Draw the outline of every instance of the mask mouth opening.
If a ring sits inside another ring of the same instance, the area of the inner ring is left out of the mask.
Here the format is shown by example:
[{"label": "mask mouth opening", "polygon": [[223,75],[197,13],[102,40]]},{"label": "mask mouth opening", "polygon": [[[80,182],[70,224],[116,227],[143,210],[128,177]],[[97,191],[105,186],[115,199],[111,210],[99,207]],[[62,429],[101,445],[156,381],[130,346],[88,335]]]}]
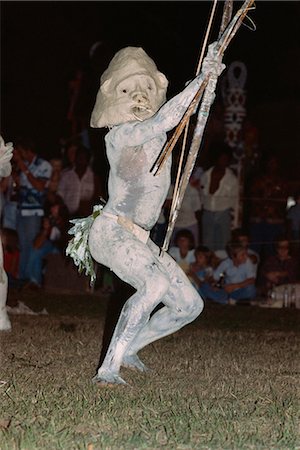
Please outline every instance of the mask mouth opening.
[{"label": "mask mouth opening", "polygon": [[133,115],[137,120],[141,121],[152,116],[154,113],[153,109],[147,104],[148,105],[144,105],[139,103],[138,105],[134,105],[131,109],[131,111]]}]

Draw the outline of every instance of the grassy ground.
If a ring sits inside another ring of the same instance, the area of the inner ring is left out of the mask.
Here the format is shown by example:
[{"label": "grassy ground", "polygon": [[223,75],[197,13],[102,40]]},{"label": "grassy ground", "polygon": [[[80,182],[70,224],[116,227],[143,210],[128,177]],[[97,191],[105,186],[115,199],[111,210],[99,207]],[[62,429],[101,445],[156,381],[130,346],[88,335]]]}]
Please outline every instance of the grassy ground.
[{"label": "grassy ground", "polygon": [[260,309],[256,307],[207,306],[199,319],[179,332],[147,347],[141,353],[142,360],[154,370],[148,375],[123,369],[122,376],[130,383],[127,387],[101,388],[91,382],[99,356],[106,300],[91,296],[63,296],[36,293],[33,297],[25,296],[18,298],[36,310],[46,306],[49,316],[12,316],[13,332],[0,334],[0,450],[84,449],[88,450],[111,449],[292,449],[300,448],[297,394],[299,390],[299,336],[296,331],[300,311]]}]

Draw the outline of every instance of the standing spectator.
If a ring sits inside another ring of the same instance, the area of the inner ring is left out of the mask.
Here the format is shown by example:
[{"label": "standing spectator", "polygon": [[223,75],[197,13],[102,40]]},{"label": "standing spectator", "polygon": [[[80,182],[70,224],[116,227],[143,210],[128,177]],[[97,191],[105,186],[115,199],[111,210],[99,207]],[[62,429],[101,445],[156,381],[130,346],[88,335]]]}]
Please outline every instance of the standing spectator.
[{"label": "standing spectator", "polygon": [[249,194],[251,198],[250,217],[250,227],[249,225],[251,248],[259,254],[262,260],[269,255],[274,253],[273,243],[277,235],[284,233],[285,229],[286,212],[287,196],[288,198],[287,182],[280,173],[280,166],[277,156],[273,155],[267,159],[264,173],[256,176],[251,183],[249,187]]},{"label": "standing spectator", "polygon": [[52,173],[51,177],[49,181],[46,198],[45,207],[45,213],[48,205],[54,204],[57,200],[57,191],[61,176],[62,172],[62,160],[59,158],[53,158],[49,161],[52,167]]},{"label": "standing spectator", "polygon": [[261,282],[262,294],[266,295],[270,289],[276,286],[288,283],[295,283],[299,275],[299,268],[298,261],[290,253],[288,238],[284,234],[277,237],[275,245],[276,251],[276,255],[269,255],[266,259],[261,269]]},{"label": "standing spectator", "polygon": [[22,281],[28,279],[27,267],[30,250],[34,240],[40,230],[42,217],[44,216],[44,203],[46,195],[46,188],[52,173],[52,169],[50,163],[37,155],[34,143],[28,139],[22,139],[17,141],[14,150],[13,159],[19,169],[20,173],[16,181],[19,187],[17,226],[20,248],[20,260],[19,277]]},{"label": "standing spectator", "polygon": [[197,185],[194,185],[194,181],[192,177],[191,177],[184,196],[181,207],[179,211],[177,219],[175,225],[173,235],[174,237],[170,244],[173,245],[175,241],[175,237],[178,231],[182,229],[188,229],[193,235],[195,246],[197,246],[199,242],[199,228],[197,216],[201,209],[201,204],[199,190],[197,189]]},{"label": "standing spectator", "polygon": [[70,170],[68,169],[73,169],[75,166],[76,154],[79,144],[72,140],[67,142],[64,148],[63,153],[63,171]]},{"label": "standing spectator", "polygon": [[230,239],[231,232],[232,212],[236,205],[238,193],[238,180],[229,166],[231,155],[231,150],[226,146],[219,150],[215,166],[205,171],[201,179],[202,195],[203,208],[202,217],[202,238],[203,244],[211,250],[224,250]]},{"label": "standing spectator", "polygon": [[184,229],[178,231],[175,237],[175,246],[171,247],[170,248],[168,253],[172,256],[184,272],[187,273],[189,272],[190,264],[195,261],[195,257],[193,247],[194,249],[194,242],[193,235],[190,230]]},{"label": "standing spectator", "polygon": [[94,203],[99,202],[99,198],[102,193],[101,191],[99,178],[93,171],[89,165],[90,157],[89,150],[82,146],[79,146],[76,152],[75,165],[74,169],[70,169],[63,172],[60,180],[57,193],[60,195],[69,211],[70,217],[83,217],[91,214]]}]

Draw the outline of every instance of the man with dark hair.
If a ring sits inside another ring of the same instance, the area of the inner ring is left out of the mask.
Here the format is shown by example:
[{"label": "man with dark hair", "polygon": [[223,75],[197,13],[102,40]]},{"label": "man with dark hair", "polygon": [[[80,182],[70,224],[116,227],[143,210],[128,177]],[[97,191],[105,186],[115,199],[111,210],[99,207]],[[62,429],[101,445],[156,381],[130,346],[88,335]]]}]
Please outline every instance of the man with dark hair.
[{"label": "man with dark hair", "polygon": [[50,163],[37,155],[34,142],[30,139],[19,139],[15,145],[13,156],[13,161],[15,162],[19,172],[15,180],[19,189],[18,207],[17,230],[19,238],[20,250],[20,257],[19,278],[25,280],[29,278],[27,271],[27,265],[30,249],[34,240],[40,229],[41,225],[41,220],[44,215],[44,205],[46,188],[52,173],[52,168]]},{"label": "man with dark hair", "polygon": [[99,198],[102,193],[101,190],[99,177],[95,175],[89,164],[91,155],[88,149],[81,145],[77,147],[75,161],[75,167],[63,172],[59,184],[57,193],[61,196],[69,211],[71,217],[83,217],[89,215],[92,211],[93,205],[97,202],[99,202]]},{"label": "man with dark hair", "polygon": [[202,221],[202,238],[203,244],[211,250],[224,250],[226,245],[230,239],[231,230],[232,212],[236,206],[238,195],[238,181],[232,170],[228,167],[230,162],[230,154],[227,147],[222,147],[217,156],[216,164],[205,172],[201,178],[201,195],[203,204]]}]

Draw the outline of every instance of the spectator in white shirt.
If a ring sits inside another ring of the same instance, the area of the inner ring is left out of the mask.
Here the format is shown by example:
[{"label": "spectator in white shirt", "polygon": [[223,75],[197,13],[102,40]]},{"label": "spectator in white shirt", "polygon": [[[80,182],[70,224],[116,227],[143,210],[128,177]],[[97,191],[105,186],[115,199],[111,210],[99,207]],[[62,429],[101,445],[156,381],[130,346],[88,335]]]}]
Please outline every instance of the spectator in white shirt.
[{"label": "spectator in white shirt", "polygon": [[202,237],[203,245],[207,246],[210,250],[224,250],[231,237],[231,232],[232,212],[236,206],[238,193],[238,180],[231,169],[228,166],[230,162],[231,154],[229,147],[223,147],[219,151],[215,166],[205,171],[201,179],[201,194],[203,206],[202,219]]},{"label": "spectator in white shirt", "polygon": [[95,174],[89,165],[90,157],[89,150],[82,146],[79,146],[76,153],[75,167],[65,171],[62,173],[57,192],[63,200],[69,211],[70,217],[81,217],[88,216],[92,211],[93,206],[97,201],[99,204],[99,198],[101,194],[100,183],[99,177]]},{"label": "spectator in white shirt", "polygon": [[187,274],[189,273],[191,263],[195,262],[194,245],[193,235],[190,230],[184,229],[180,229],[177,233],[175,237],[175,246],[170,247],[168,252],[175,260],[184,272]]},{"label": "spectator in white shirt", "polygon": [[175,238],[178,231],[184,229],[188,229],[193,235],[195,246],[199,246],[199,226],[197,217],[197,213],[201,211],[201,203],[199,191],[197,188],[197,183],[195,183],[192,177],[191,177],[184,196],[181,207],[179,211],[177,219],[175,225],[173,234],[172,245],[175,243]]}]

